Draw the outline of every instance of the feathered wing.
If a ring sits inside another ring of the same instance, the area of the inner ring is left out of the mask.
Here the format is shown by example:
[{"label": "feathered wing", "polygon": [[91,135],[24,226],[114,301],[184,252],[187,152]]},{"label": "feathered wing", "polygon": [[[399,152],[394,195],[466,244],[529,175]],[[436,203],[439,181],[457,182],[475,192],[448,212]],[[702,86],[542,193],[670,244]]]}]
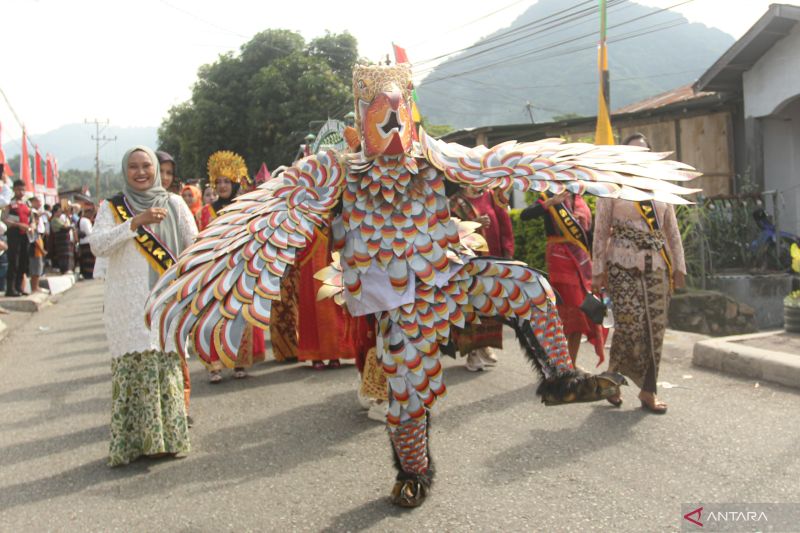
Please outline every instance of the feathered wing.
[{"label": "feathered wing", "polygon": [[150,295],[145,319],[149,327],[159,327],[162,348],[167,334],[174,326],[174,336],[177,348],[184,352],[187,337],[201,358],[209,361],[212,343],[220,356],[235,363],[242,334],[247,324],[267,329],[270,319],[271,301],[280,299],[280,282],[288,265],[293,265],[299,253],[310,244],[316,227],[326,226],[331,211],[339,200],[345,181],[344,167],[333,151],[305,158],[253,191],[236,198],[198,237],[194,244],[184,251],[175,265],[162,276]]},{"label": "feathered wing", "polygon": [[427,160],[446,175],[449,180],[462,184],[485,188],[515,189],[525,191],[550,191],[557,193],[567,189],[574,193],[614,197],[636,201],[652,199],[673,204],[691,203],[680,196],[700,191],[673,184],[672,181],[687,181],[701,175],[688,165],[665,159],[669,154],[652,152],[640,147],[624,145],[603,146],[584,143],[565,143],[563,139],[545,139],[530,143],[504,142],[490,148],[479,146],[471,148],[434,139],[421,129],[421,147]]}]

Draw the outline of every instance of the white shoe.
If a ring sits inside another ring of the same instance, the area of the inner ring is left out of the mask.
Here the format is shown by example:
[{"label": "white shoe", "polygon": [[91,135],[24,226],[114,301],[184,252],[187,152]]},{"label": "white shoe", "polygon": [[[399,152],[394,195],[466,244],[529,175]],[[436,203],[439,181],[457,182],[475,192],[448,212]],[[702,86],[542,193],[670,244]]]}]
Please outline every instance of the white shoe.
[{"label": "white shoe", "polygon": [[491,348],[486,347],[479,350],[477,350],[481,360],[485,365],[493,366],[497,364],[498,360],[497,356],[496,356]]},{"label": "white shoe", "polygon": [[388,402],[384,401],[374,401],[367,412],[367,416],[369,419],[381,422],[385,422],[388,411]]},{"label": "white shoe", "polygon": [[476,372],[484,370],[484,363],[477,351],[473,351],[468,354],[466,360],[465,367],[468,371],[472,372]]},{"label": "white shoe", "polygon": [[367,396],[363,395],[360,389],[360,380],[358,384],[359,388],[357,392],[358,405],[359,404],[361,408],[365,409],[369,409],[372,404],[372,399]]}]

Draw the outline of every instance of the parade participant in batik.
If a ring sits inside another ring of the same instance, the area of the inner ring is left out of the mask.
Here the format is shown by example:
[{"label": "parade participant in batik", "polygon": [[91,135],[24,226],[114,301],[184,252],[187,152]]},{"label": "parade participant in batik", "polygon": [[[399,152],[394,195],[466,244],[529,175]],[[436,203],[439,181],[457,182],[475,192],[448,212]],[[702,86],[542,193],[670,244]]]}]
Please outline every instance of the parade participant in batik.
[{"label": "parade participant in batik", "polygon": [[[593,284],[595,292],[605,287],[609,290],[613,307],[615,326],[610,355],[609,369],[629,377],[641,390],[639,397],[642,408],[656,414],[666,414],[667,404],[657,398],[657,380],[672,288],[684,286],[686,270],[681,237],[672,205],[652,200],[633,202],[600,197],[597,203],[593,249],[594,253]],[[646,138],[641,134],[634,134],[622,143],[649,148]],[[621,396],[617,394],[606,399],[614,405],[621,405]]]},{"label": "parade participant in batik", "polygon": [[[496,257],[511,258],[514,252],[514,236],[507,207],[500,202],[495,191],[483,190],[470,186],[458,187],[458,189],[449,199],[451,215],[462,220],[479,222],[481,226],[478,231],[484,238],[488,246],[488,255]],[[491,348],[503,349],[502,322],[491,318],[485,318],[478,324],[471,324],[460,330],[455,330],[452,337],[456,347],[461,354],[466,356],[465,369],[474,372],[483,370],[486,365],[491,366],[497,364],[497,358]]]},{"label": "parade participant in batik", "polygon": [[[241,187],[249,183],[249,175],[244,159],[240,156],[230,151],[218,151],[211,155],[208,162],[208,169],[209,181],[217,196],[217,200],[210,204],[205,205],[200,212],[200,221],[199,228],[202,232],[239,193]],[[210,356],[207,360],[201,357],[209,372],[209,379],[211,383],[218,383],[222,381],[221,371],[226,367],[234,367],[233,377],[238,380],[247,377],[246,368],[265,359],[265,339],[263,330],[247,325],[245,329],[244,335],[235,365],[226,357],[220,357],[220,352],[212,341]]]},{"label": "parade participant in batik", "polygon": [[53,207],[51,221],[51,233],[54,245],[52,258],[53,264],[62,274],[73,271],[74,267],[75,258],[74,227],[71,218],[67,214],[61,204],[56,203]]},{"label": "parade participant in batik", "polygon": [[586,297],[592,290],[592,269],[590,236],[592,217],[590,209],[581,196],[564,191],[558,194],[543,193],[540,199],[521,212],[520,219],[524,221],[540,217],[544,219],[545,232],[547,237],[546,260],[549,281],[560,297],[557,306],[567,340],[570,357],[574,365],[580,347],[581,337],[585,335],[594,348],[600,363],[605,359],[605,340],[608,332],[600,325],[593,323],[580,308]]},{"label": "parade participant in batik", "polygon": [[122,193],[102,203],[89,242],[93,253],[108,260],[103,318],[112,358],[112,404],[110,466],[126,464],[141,456],[171,455],[189,452],[186,406],[182,395],[183,383],[181,358],[170,339],[162,352],[156,335],[145,327],[141,319],[141,310],[145,305],[149,291],[161,274],[173,264],[181,251],[191,243],[197,232],[193,217],[180,197],[170,194],[162,187],[157,156],[149,148],[138,146],[127,151],[122,162],[122,171],[126,179]]}]

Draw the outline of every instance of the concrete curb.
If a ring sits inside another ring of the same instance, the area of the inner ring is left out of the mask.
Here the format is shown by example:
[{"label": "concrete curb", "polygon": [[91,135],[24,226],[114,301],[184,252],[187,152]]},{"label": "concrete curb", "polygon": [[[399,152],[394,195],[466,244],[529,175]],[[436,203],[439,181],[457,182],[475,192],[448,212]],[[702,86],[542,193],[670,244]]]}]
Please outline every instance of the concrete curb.
[{"label": "concrete curb", "polygon": [[0,306],[9,311],[29,313],[38,312],[49,300],[50,294],[45,292],[37,292],[27,296],[11,298],[13,297],[0,297]]},{"label": "concrete curb", "polygon": [[74,286],[77,282],[78,276],[74,274],[66,274],[64,275],[50,275],[42,277],[40,285],[43,289],[47,289],[51,292],[37,292],[28,296],[9,298],[11,297],[0,296],[0,306],[8,311],[29,313],[38,312],[41,308],[49,303],[54,303],[59,300],[59,296]]},{"label": "concrete curb", "polygon": [[758,348],[741,344],[736,341],[762,338],[772,336],[783,332],[783,330],[718,338],[701,341],[694,345],[692,363],[694,365],[744,377],[777,383],[794,388],[800,388],[800,355]]},{"label": "concrete curb", "polygon": [[74,286],[79,277],[77,274],[67,274],[61,275],[55,274],[57,275],[46,275],[41,279],[40,284],[43,288],[47,288],[51,294],[55,295],[64,292]]}]

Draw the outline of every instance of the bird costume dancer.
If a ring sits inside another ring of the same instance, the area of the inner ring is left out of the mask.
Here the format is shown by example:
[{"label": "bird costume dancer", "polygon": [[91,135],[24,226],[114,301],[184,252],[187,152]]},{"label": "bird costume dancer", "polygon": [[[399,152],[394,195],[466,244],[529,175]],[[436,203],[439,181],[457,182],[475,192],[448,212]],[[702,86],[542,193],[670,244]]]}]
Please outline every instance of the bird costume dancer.
[{"label": "bird costume dancer", "polygon": [[506,142],[493,148],[468,148],[435,140],[413,125],[410,107],[411,71],[407,66],[356,66],[353,72],[356,119],[362,150],[355,154],[319,153],[299,161],[285,172],[227,206],[153,290],[147,316],[164,337],[172,326],[179,346],[188,338],[202,355],[215,348],[235,360],[242,333],[248,325],[268,328],[271,303],[280,298],[280,278],[333,212],[333,235],[342,261],[317,274],[327,281],[319,296],[333,295],[346,304],[352,316],[374,315],[377,326],[378,357],[387,376],[389,403],[387,420],[398,476],[391,494],[394,504],[414,508],[426,498],[434,474],[428,446],[429,409],[445,393],[439,347],[448,343],[452,326],[460,328],[483,317],[500,317],[515,328],[527,355],[543,379],[537,391],[547,405],[600,400],[616,394],[624,380],[618,375],[591,375],[576,371],[570,359],[551,288],[545,278],[519,261],[474,256],[461,240],[457,221],[451,219],[444,187],[445,179],[474,187],[559,192],[563,190],[636,200],[654,198],[673,203],[688,203],[677,195],[694,191],[661,180],[685,180],[695,176],[690,167],[661,159],[666,156],[635,147],[568,144],[552,139],[531,143]]}]

